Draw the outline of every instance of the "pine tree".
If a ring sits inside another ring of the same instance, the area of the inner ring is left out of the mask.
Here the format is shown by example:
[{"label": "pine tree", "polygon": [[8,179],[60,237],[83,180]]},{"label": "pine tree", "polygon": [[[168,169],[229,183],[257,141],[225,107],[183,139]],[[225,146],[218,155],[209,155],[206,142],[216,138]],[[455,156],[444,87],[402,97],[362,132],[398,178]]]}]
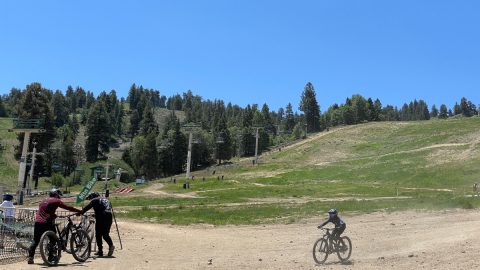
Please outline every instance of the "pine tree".
[{"label": "pine tree", "polygon": [[90,112],[87,122],[86,127],[86,135],[87,137],[85,151],[86,149],[86,153],[87,161],[92,162],[96,161],[99,155],[109,152],[109,144],[111,139],[111,135],[110,118],[103,101],[99,100],[93,107]]},{"label": "pine tree", "polygon": [[227,127],[225,118],[223,117],[222,117],[219,124],[216,128],[215,132],[214,133],[216,137],[213,138],[216,140],[216,153],[215,151],[216,160],[218,160],[218,164],[221,164],[222,159],[223,160],[229,160],[232,156],[232,145],[231,140],[230,133]]},{"label": "pine tree", "polygon": [[[37,143],[36,147],[38,152],[44,152],[48,154],[45,156],[39,156],[38,160],[37,160],[35,172],[37,173],[43,170],[48,176],[52,164],[48,161],[49,149],[51,144],[55,138],[55,128],[53,112],[50,103],[51,96],[49,90],[43,88],[40,83],[33,83],[26,86],[26,90],[22,94],[22,96],[15,108],[16,110],[15,115],[22,119],[40,119],[44,120],[44,126],[45,132],[33,134],[30,141],[36,141]],[[23,147],[23,143],[24,133],[17,136],[19,140],[18,152],[14,155],[19,158],[21,154],[20,152]]]},{"label": "pine tree", "polygon": [[72,130],[68,125],[64,125],[58,129],[57,136],[61,142],[60,159],[63,169],[63,177],[68,176],[75,168],[75,155],[73,149],[75,139],[75,135]]},{"label": "pine tree", "polygon": [[307,129],[310,131],[318,131],[319,127],[320,109],[316,99],[316,94],[313,86],[309,81],[305,86],[301,98],[299,109],[304,112],[306,119]]},{"label": "pine tree", "polygon": [[440,107],[440,109],[439,113],[438,118],[443,119],[447,119],[449,115],[447,108],[448,107],[444,104],[443,103]]},{"label": "pine tree", "polygon": [[77,104],[77,100],[76,95],[74,91],[72,86],[69,85],[67,88],[66,95],[66,100],[68,109],[68,113],[69,112],[73,113],[76,112]]},{"label": "pine tree", "polygon": [[0,97],[0,117],[6,117],[7,115],[5,107],[1,96]]},{"label": "pine tree", "polygon": [[86,99],[87,101],[86,93],[84,89],[80,87],[77,87],[75,91],[75,93],[77,104],[77,108],[85,108],[86,106]]},{"label": "pine tree", "polygon": [[57,90],[53,96],[53,100],[52,102],[53,106],[53,110],[55,121],[55,125],[56,127],[60,127],[67,123],[68,119],[68,109],[66,106],[66,102],[65,98],[61,92]]},{"label": "pine tree", "polygon": [[130,119],[130,126],[129,131],[130,137],[133,141],[133,139],[138,132],[140,125],[140,118],[137,110],[133,110]]},{"label": "pine tree", "polygon": [[85,107],[88,109],[90,109],[95,102],[95,98],[92,92],[88,91],[86,97],[86,102]]},{"label": "pine tree", "polygon": [[285,132],[289,133],[290,132],[292,131],[295,125],[295,121],[291,103],[288,103],[286,107],[285,116]]},{"label": "pine tree", "polygon": [[142,122],[140,124],[140,135],[141,135],[146,137],[148,134],[153,133],[158,134],[159,132],[158,124],[156,122],[154,115],[154,111],[150,104],[148,104],[144,111]]},{"label": "pine tree", "polygon": [[145,175],[148,180],[152,180],[157,176],[158,166],[158,155],[157,151],[156,142],[157,133],[156,132],[152,132],[148,134],[147,135],[145,139],[145,150],[143,154],[144,156],[144,160],[142,164],[143,170],[145,173]]},{"label": "pine tree", "polygon": [[434,118],[438,117],[438,112],[439,114],[438,110],[435,105],[432,105],[431,109],[430,116]]},{"label": "pine tree", "polygon": [[79,125],[77,114],[73,114],[69,122],[70,127],[71,127],[74,134],[76,136],[78,135],[80,127],[80,123]]}]

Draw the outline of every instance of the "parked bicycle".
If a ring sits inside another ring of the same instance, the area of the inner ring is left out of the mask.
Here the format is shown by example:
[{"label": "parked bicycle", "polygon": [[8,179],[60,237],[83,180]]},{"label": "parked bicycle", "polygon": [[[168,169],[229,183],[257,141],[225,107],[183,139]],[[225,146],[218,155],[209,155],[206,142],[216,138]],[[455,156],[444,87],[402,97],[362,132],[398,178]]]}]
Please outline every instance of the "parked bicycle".
[{"label": "parked bicycle", "polygon": [[[90,238],[90,239],[92,243],[94,239],[95,227],[95,218],[94,214],[83,214],[85,215],[81,215],[81,218],[79,223],[74,223],[74,225],[77,229],[81,229],[85,230]],[[65,251],[70,254],[72,253],[69,245],[68,244]],[[69,233],[69,237],[71,237],[71,233]]]},{"label": "parked bicycle", "polygon": [[73,223],[71,217],[75,214],[64,216],[67,222],[61,231],[57,222],[55,225],[55,231],[47,231],[41,236],[39,246],[40,244],[40,253],[43,260],[47,265],[52,266],[57,265],[60,259],[62,250],[67,252],[67,245],[70,244],[69,246],[71,253],[76,260],[80,262],[85,262],[90,257],[91,247],[91,239],[86,231],[79,226]]},{"label": "parked bicycle", "polygon": [[337,237],[333,237],[331,232],[334,229],[326,228],[320,228],[327,232],[321,238],[316,241],[313,247],[313,258],[317,264],[321,264],[325,262],[330,254],[337,253],[338,258],[343,262],[345,262],[350,258],[352,251],[352,247],[351,240],[346,236]]}]

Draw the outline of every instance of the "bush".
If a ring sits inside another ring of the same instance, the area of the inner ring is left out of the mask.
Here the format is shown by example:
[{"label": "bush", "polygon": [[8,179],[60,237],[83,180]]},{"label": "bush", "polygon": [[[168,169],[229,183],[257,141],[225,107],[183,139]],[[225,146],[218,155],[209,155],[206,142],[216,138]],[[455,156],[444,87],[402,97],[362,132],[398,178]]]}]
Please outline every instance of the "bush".
[{"label": "bush", "polygon": [[65,180],[63,176],[61,174],[55,173],[50,179],[51,184],[56,187],[62,187]]}]

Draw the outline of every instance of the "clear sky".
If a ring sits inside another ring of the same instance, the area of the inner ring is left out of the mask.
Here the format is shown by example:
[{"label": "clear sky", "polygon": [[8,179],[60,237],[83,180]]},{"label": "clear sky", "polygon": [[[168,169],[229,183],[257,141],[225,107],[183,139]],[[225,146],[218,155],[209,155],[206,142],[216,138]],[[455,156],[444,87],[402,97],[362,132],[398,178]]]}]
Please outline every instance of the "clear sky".
[{"label": "clear sky", "polygon": [[444,103],[450,108],[464,96],[476,104],[480,104],[480,0],[447,1],[437,0],[314,0],[308,1],[248,0],[110,1],[41,1],[6,0],[0,2],[0,93],[8,93],[12,87],[24,88],[26,84],[36,81],[40,82],[47,88],[65,90],[68,85],[80,86],[97,94],[101,91],[115,89],[118,95],[126,97],[132,83],[159,90],[162,95],[168,96],[190,90],[206,99],[220,99],[240,105],[267,103],[274,111],[290,102],[297,110],[303,86],[309,81],[313,83],[322,112],[332,103],[343,103],[345,98],[357,93],[366,97],[379,98],[383,104],[401,105],[414,99],[423,99],[430,105]]}]

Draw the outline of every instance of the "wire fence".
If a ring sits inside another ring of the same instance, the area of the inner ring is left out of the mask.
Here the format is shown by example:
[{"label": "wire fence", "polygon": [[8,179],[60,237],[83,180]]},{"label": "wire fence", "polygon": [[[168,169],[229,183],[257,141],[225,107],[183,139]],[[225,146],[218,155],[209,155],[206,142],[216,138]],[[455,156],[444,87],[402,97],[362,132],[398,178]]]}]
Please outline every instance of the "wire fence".
[{"label": "wire fence", "polygon": [[[0,265],[9,264],[25,260],[28,256],[28,249],[33,239],[34,231],[35,215],[38,209],[20,208],[16,208],[14,218],[8,218],[1,216],[0,221]],[[95,252],[97,247],[95,236],[95,226],[93,214],[93,211],[89,211],[83,216],[76,216],[70,217],[75,224],[79,224],[86,229],[90,236],[92,241],[92,251]],[[55,222],[61,231],[65,227],[67,220],[61,217],[71,214],[71,212],[63,210],[57,210],[56,212],[57,218]],[[118,233],[117,228],[113,223],[110,232],[111,237],[116,247],[120,240],[116,237]]]},{"label": "wire fence", "polygon": [[28,248],[33,238],[34,219],[36,210],[32,209],[15,209],[15,214],[14,218],[6,217],[2,217],[0,224],[0,265],[18,262],[26,259],[28,252]]}]

